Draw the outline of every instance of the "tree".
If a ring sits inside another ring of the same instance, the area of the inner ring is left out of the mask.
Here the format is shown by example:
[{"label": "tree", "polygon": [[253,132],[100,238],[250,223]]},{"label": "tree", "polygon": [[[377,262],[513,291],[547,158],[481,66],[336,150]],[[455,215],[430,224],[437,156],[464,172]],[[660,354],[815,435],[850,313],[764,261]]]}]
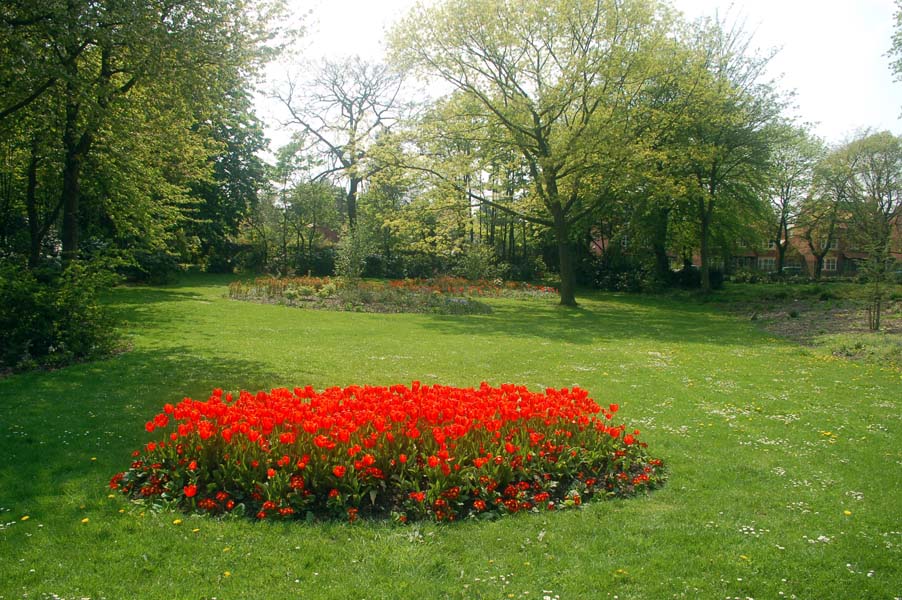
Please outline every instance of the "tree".
[{"label": "tree", "polygon": [[561,304],[575,306],[575,275],[570,245],[573,227],[616,187],[616,161],[634,145],[625,121],[633,102],[659,66],[655,59],[658,51],[667,45],[666,35],[671,21],[670,15],[651,0],[505,0],[448,0],[428,8],[417,6],[392,32],[391,45],[395,61],[402,66],[417,68],[452,85],[461,99],[456,105],[459,110],[448,126],[461,125],[455,135],[468,139],[474,147],[506,148],[518,153],[529,174],[531,193],[538,211],[514,210],[452,180],[456,187],[481,203],[552,229],[558,250]]},{"label": "tree", "polygon": [[[59,191],[62,217],[61,236],[64,259],[77,258],[82,225],[80,221],[84,173],[101,140],[125,139],[134,134],[127,119],[116,119],[152,95],[159,101],[190,98],[195,107],[211,104],[235,86],[244,84],[262,55],[262,45],[268,34],[264,26],[270,10],[260,2],[248,5],[240,0],[182,0],[167,2],[70,0],[36,3],[19,0],[4,4],[2,11],[0,81],[10,84],[0,92],[0,120],[32,109],[41,99],[47,99],[50,120],[55,126],[61,158]],[[188,130],[196,123],[188,121],[183,127]]]},{"label": "tree", "polygon": [[802,202],[808,193],[812,179],[815,165],[825,152],[822,142],[808,133],[807,129],[789,124],[781,124],[774,132],[777,141],[772,160],[772,168],[770,182],[770,199],[773,216],[771,220],[769,236],[774,243],[778,253],[776,267],[777,273],[782,273],[787,250],[789,246],[790,230],[795,226]]},{"label": "tree", "polygon": [[710,268],[713,237],[731,219],[739,223],[757,220],[763,211],[773,134],[772,128],[781,108],[772,88],[761,80],[768,59],[749,54],[749,38],[739,29],[724,29],[719,22],[701,22],[694,45],[696,49],[696,85],[692,99],[673,124],[680,136],[671,149],[668,171],[683,183],[697,233],[700,252],[702,290],[711,291]]},{"label": "tree", "polygon": [[887,279],[894,261],[893,252],[902,245],[902,139],[886,131],[862,135],[845,146],[841,151],[847,170],[848,180],[844,206],[848,212],[853,241],[868,254],[865,270],[872,284],[869,311],[869,326],[871,330],[879,329],[883,295],[882,285]]},{"label": "tree", "polygon": [[815,279],[820,279],[824,258],[834,244],[842,218],[843,212],[841,208],[847,200],[849,191],[850,173],[842,150],[838,149],[833,151],[815,165],[811,186],[808,194],[800,207],[797,224],[815,260],[812,274]]},{"label": "tree", "polygon": [[314,180],[336,175],[347,181],[346,207],[349,227],[355,229],[357,222],[357,198],[362,183],[382,167],[372,160],[371,149],[380,135],[384,135],[404,114],[405,106],[398,100],[403,80],[401,76],[384,65],[368,62],[358,56],[339,61],[324,61],[316,77],[299,93],[300,83],[289,81],[286,90],[275,94],[291,116],[286,124],[300,126],[300,136],[311,143],[307,150],[316,148],[330,158],[327,168],[316,175]]},{"label": "tree", "polygon": [[258,194],[264,185],[265,167],[258,153],[266,147],[262,124],[253,114],[249,94],[237,90],[225,97],[215,119],[210,122],[212,139],[218,148],[213,158],[213,176],[191,183],[191,195],[200,200],[190,213],[187,234],[195,236],[199,239],[199,257],[211,271],[230,271],[232,267],[233,251],[231,240],[237,235],[241,222],[251,214],[259,201]]}]

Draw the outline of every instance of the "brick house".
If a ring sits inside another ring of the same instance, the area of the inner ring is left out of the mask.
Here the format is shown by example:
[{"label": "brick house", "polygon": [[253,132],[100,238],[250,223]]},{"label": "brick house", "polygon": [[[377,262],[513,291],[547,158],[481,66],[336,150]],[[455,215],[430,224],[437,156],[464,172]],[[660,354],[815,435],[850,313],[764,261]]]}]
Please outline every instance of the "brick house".
[{"label": "brick house", "polygon": [[[851,275],[857,272],[859,263],[867,259],[869,254],[854,246],[841,226],[822,260],[821,276]],[[733,270],[745,269],[766,272],[776,272],[778,253],[775,242],[771,241],[766,247],[758,248],[740,242],[740,247],[731,258],[731,266]],[[784,273],[814,275],[817,258],[811,250],[806,239],[798,232],[790,229],[789,244],[784,259]],[[897,262],[902,263],[902,252],[891,252]],[[902,231],[896,228],[897,237],[902,241]]]},{"label": "brick house", "polygon": [[[733,251],[727,261],[717,257],[712,257],[711,267],[732,272],[742,270],[763,272],[767,273],[776,271],[778,252],[775,242],[771,241],[762,245],[747,241],[740,241],[737,248]],[[868,258],[868,253],[856,247],[845,230],[846,226],[839,223],[833,240],[822,260],[821,277],[827,277],[852,275],[858,271],[859,263]],[[817,258],[811,250],[802,232],[797,229],[789,229],[789,244],[784,257],[784,273],[814,276]],[[601,236],[594,237],[590,243],[589,251],[594,255],[599,256],[613,249],[625,255],[631,254],[633,249],[632,241],[626,234],[611,239]],[[894,229],[895,249],[902,249],[902,224]],[[892,252],[898,268],[902,267],[902,252]],[[691,263],[696,267],[701,267],[700,254],[694,252]],[[673,268],[680,268],[679,257],[669,253]]]}]

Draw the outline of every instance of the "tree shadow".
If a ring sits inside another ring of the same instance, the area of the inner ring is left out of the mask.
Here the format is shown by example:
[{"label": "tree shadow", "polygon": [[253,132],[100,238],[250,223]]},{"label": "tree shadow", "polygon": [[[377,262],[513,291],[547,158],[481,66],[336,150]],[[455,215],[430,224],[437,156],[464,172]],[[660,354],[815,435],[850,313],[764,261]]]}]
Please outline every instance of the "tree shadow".
[{"label": "tree shadow", "polygon": [[144,423],[160,412],[165,403],[176,403],[186,396],[204,400],[214,388],[259,390],[279,377],[259,362],[222,356],[204,357],[185,347],[169,347],[161,349],[134,351],[105,360],[76,365],[53,372],[35,372],[11,376],[0,383],[0,506],[27,505],[33,500],[44,502],[88,485],[102,492],[104,483],[112,474],[128,467],[131,452],[153,438],[144,430]]},{"label": "tree shadow", "polygon": [[505,301],[492,303],[492,314],[458,317],[436,316],[423,326],[439,332],[461,335],[531,337],[582,345],[621,340],[640,339],[664,342],[697,343],[730,345],[749,342],[750,330],[734,317],[720,312],[710,306],[693,304],[668,298],[594,294],[579,299],[580,305],[574,308],[536,301]]}]

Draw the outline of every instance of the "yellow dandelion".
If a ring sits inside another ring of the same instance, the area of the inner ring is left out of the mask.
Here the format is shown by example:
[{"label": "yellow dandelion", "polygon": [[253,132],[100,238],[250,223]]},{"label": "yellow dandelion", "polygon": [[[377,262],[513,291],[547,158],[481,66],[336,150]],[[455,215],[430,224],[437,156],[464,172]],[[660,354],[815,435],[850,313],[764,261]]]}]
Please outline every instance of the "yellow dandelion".
[{"label": "yellow dandelion", "polygon": [[95,457],[91,457],[90,461],[91,459],[91,461],[95,461],[98,459]]},{"label": "yellow dandelion", "polygon": [[174,525],[178,525],[182,524],[182,519],[176,519],[172,521]]},{"label": "yellow dandelion", "polygon": [[197,533],[201,530],[198,528],[196,528],[192,530],[192,533]]},{"label": "yellow dandelion", "polygon": [[113,494],[109,494],[108,497],[110,499],[114,499],[115,497],[115,495]]},{"label": "yellow dandelion", "polygon": [[28,515],[23,515],[20,520],[22,521],[26,521],[30,519],[30,516]]},{"label": "yellow dandelion", "polygon": [[81,523],[85,524],[89,523],[89,518],[86,517],[81,520]]},{"label": "yellow dandelion", "polygon": [[121,513],[125,513],[125,509],[119,509],[119,511],[117,512]]},{"label": "yellow dandelion", "polygon": [[224,577],[229,577],[231,576],[231,572],[230,571],[226,571],[223,573]]},{"label": "yellow dandelion", "polygon": [[223,552],[228,552],[232,549],[229,547],[224,547],[223,550]]},{"label": "yellow dandelion", "polygon": [[743,560],[749,560],[748,556],[744,555],[740,555],[739,558]]},{"label": "yellow dandelion", "polygon": [[852,514],[853,513],[849,510],[844,510],[843,513],[846,516],[851,516]]}]

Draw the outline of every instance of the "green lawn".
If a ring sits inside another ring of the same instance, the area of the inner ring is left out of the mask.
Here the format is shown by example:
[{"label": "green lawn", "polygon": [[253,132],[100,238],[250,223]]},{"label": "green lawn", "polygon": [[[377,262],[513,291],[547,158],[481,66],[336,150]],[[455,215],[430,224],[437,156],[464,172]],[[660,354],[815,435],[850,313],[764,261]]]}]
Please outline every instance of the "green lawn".
[{"label": "green lawn", "polygon": [[[902,596],[902,381],[900,372],[840,360],[767,336],[750,323],[683,300],[616,295],[583,296],[578,310],[560,309],[552,301],[489,300],[494,314],[465,316],[387,315],[311,311],[225,300],[227,278],[198,277],[176,286],[119,288],[112,297],[132,350],[111,359],[52,372],[21,374],[0,380],[0,598],[546,598],[897,598]],[[619,418],[639,428],[653,455],[665,458],[671,471],[668,484],[648,497],[591,504],[582,510],[511,517],[494,522],[404,526],[379,523],[261,523],[193,517],[148,510],[107,494],[108,477],[129,465],[131,451],[148,439],[142,424],[165,404],[189,396],[205,398],[213,387],[255,390],[280,386],[408,383],[412,379],[462,386],[516,382],[538,389],[579,384],[601,403],[620,403]]]}]

